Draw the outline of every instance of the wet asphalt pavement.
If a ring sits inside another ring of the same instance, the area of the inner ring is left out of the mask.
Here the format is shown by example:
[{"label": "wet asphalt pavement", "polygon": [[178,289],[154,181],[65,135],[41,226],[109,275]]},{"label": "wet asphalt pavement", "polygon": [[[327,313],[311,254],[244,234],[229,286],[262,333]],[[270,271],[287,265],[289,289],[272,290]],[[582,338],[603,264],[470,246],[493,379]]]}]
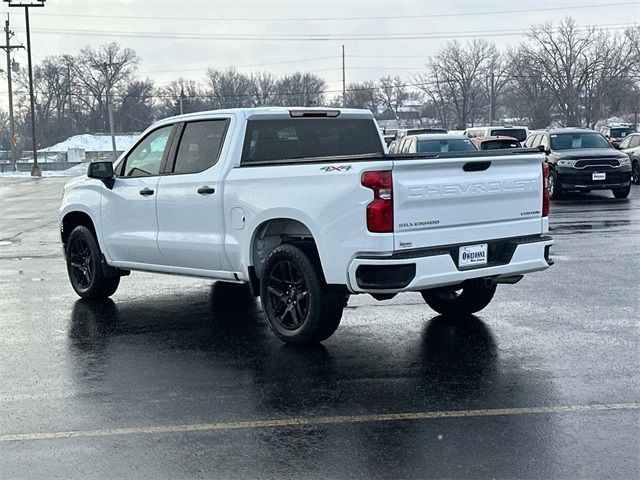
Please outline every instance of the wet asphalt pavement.
[{"label": "wet asphalt pavement", "polygon": [[639,283],[640,187],[634,187],[630,200],[615,200],[608,192],[579,196],[552,203],[553,255],[557,264],[549,271],[527,276],[517,286],[501,285],[492,304],[475,317],[457,320],[435,315],[416,294],[406,294],[381,303],[367,296],[352,297],[337,333],[320,346],[300,348],[283,345],[268,330],[259,305],[244,288],[201,280],[137,273],[125,278],[111,302],[95,303],[78,300],[68,284],[54,217],[66,179],[0,179],[0,478],[364,478],[640,478]]}]

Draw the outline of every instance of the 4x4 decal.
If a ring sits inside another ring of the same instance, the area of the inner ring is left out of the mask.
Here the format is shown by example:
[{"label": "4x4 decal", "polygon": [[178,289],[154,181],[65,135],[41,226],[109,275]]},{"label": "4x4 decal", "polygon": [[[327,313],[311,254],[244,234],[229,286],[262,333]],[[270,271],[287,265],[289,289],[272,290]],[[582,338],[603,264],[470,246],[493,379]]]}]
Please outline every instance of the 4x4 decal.
[{"label": "4x4 decal", "polygon": [[352,165],[342,165],[338,166],[329,166],[323,167],[320,169],[326,172],[337,172],[348,171],[352,169]]}]

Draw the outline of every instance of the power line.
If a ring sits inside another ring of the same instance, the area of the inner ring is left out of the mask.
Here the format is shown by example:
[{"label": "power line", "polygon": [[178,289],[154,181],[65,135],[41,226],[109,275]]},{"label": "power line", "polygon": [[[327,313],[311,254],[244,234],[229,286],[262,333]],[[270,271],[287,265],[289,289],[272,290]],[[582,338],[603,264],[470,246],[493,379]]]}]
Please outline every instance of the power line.
[{"label": "power line", "polygon": [[[334,59],[341,58],[338,56],[326,56],[324,57],[319,57],[300,59],[283,61],[267,63],[253,64],[247,65],[231,65],[232,68],[256,68],[260,67],[277,65],[290,64],[323,60]],[[200,71],[207,70],[212,67],[188,69],[158,70],[154,71],[138,72],[142,74],[157,73],[170,73],[188,71]]]},{"label": "power line", "polygon": [[[490,11],[482,11],[447,13],[402,15],[366,16],[338,17],[295,17],[291,18],[227,17],[214,18],[210,17],[188,17],[138,16],[99,15],[83,14],[67,14],[45,13],[41,14],[42,17],[63,17],[90,18],[130,20],[145,20],[168,21],[174,22],[179,21],[218,22],[302,22],[306,21],[317,22],[386,20],[416,19],[490,15],[528,13],[567,10],[574,10],[577,6],[558,6],[556,7],[548,7]],[[591,5],[579,5],[579,10],[608,7],[638,5],[639,1],[627,1],[623,2],[614,2]]]},{"label": "power line", "polygon": [[[67,35],[120,37],[166,39],[175,40],[262,41],[342,41],[346,40],[357,41],[421,40],[430,39],[447,39],[485,37],[516,36],[527,35],[531,30],[514,29],[500,30],[455,31],[432,33],[420,33],[380,34],[376,33],[364,34],[348,34],[344,35],[336,34],[291,34],[266,35],[254,34],[173,34],[154,32],[106,31],[62,29],[34,29],[34,31],[43,34]],[[592,28],[598,28],[602,30],[616,30],[632,28],[636,25],[619,23],[617,24],[596,24],[577,27],[577,31],[583,31]]]}]

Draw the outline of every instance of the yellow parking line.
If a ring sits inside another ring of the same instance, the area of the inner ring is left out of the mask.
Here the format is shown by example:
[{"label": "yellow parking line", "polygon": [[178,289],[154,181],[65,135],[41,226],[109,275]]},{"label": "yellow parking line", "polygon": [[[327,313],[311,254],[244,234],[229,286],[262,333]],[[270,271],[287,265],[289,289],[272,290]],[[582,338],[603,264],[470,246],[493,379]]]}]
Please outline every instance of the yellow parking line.
[{"label": "yellow parking line", "polygon": [[0,435],[0,442],[10,442],[44,440],[68,438],[99,437],[145,434],[180,433],[281,427],[343,424],[369,422],[410,421],[449,418],[507,416],[545,414],[580,413],[602,411],[631,410],[640,410],[640,403],[612,403],[602,404],[513,408],[464,410],[399,413],[344,416],[305,417],[250,421],[174,425],[74,431],[49,432],[6,435]]}]

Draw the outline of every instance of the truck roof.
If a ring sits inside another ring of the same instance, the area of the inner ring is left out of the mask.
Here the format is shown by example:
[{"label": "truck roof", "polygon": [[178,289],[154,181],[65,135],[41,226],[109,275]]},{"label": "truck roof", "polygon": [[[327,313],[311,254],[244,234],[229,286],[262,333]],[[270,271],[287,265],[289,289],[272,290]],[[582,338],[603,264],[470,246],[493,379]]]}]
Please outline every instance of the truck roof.
[{"label": "truck roof", "polygon": [[177,120],[182,121],[189,121],[208,118],[214,115],[227,114],[231,114],[243,117],[248,120],[259,118],[291,118],[312,117],[316,118],[324,116],[334,118],[341,117],[374,119],[373,114],[368,109],[335,108],[319,107],[256,107],[252,108],[241,108],[213,110],[192,113],[171,117],[161,120],[158,124],[166,122],[171,124]]}]

